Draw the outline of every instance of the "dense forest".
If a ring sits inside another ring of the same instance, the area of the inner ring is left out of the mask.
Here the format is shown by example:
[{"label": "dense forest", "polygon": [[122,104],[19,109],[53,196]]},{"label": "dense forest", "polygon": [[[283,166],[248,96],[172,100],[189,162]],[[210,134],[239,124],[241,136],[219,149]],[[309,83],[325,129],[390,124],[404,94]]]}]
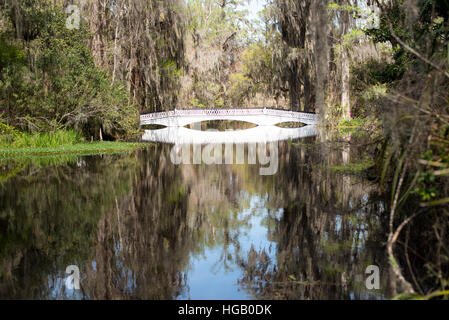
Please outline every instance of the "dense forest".
[{"label": "dense forest", "polygon": [[[67,129],[86,140],[136,140],[139,134],[139,113],[187,108],[271,107],[319,113],[322,128],[333,131],[343,127],[358,127],[369,131],[370,139],[365,148],[375,163],[366,172],[378,184],[379,196],[387,199],[382,221],[387,225],[385,247],[390,265],[404,294],[426,294],[448,290],[449,282],[449,81],[449,0],[268,0],[258,20],[250,20],[242,0],[103,0],[0,0],[0,146],[11,145],[23,134],[49,133]],[[408,243],[419,244],[412,249]]]}]

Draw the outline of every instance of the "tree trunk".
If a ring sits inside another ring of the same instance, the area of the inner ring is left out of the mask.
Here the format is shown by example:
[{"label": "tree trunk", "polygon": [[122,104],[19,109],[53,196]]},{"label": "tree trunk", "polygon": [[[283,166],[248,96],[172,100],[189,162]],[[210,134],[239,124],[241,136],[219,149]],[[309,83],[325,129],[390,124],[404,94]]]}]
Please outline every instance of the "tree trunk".
[{"label": "tree trunk", "polygon": [[342,49],[341,58],[341,69],[342,67],[341,76],[342,89],[341,94],[341,105],[343,109],[343,119],[347,120],[351,119],[350,91],[350,68],[349,55],[348,50],[344,42],[344,35],[348,32],[349,20],[349,12],[343,12],[341,42],[342,40],[341,51]]},{"label": "tree trunk", "polygon": [[315,59],[316,73],[316,112],[322,116],[325,114],[326,108],[326,99],[328,79],[328,42],[327,38],[328,34],[328,17],[327,10],[328,0],[316,0],[314,3],[315,45],[314,55]]}]

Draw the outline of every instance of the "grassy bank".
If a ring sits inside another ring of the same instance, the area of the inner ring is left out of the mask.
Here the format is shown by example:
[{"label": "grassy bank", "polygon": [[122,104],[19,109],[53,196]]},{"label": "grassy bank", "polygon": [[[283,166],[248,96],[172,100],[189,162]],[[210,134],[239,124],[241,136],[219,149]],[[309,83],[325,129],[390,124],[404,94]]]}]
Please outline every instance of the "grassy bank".
[{"label": "grassy bank", "polygon": [[330,170],[335,172],[351,174],[352,173],[360,173],[365,171],[370,168],[376,164],[371,160],[367,159],[359,162],[349,163],[345,165],[337,166],[330,166],[329,168]]},{"label": "grassy bank", "polygon": [[118,142],[86,142],[78,132],[71,130],[59,130],[52,132],[28,134],[20,132],[9,127],[3,126],[3,131],[0,137],[0,158],[5,158],[30,156],[65,155],[63,154],[84,155],[111,153],[118,153],[130,151],[144,147],[146,144],[140,143]]},{"label": "grassy bank", "polygon": [[47,155],[70,154],[80,154],[85,155],[107,153],[117,153],[135,150],[146,146],[146,144],[140,143],[112,142],[96,142],[90,143],[84,142],[71,145],[62,145],[51,147],[37,147],[15,148],[10,148],[0,149],[0,157],[22,156],[27,155]]}]

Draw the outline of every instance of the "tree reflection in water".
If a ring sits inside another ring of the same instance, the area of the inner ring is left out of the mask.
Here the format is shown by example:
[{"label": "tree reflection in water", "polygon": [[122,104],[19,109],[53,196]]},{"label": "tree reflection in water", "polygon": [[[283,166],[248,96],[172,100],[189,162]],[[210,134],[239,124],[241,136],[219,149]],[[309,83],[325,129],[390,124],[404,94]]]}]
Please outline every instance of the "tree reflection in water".
[{"label": "tree reflection in water", "polygon": [[[212,263],[211,273],[218,277],[228,273],[235,274],[235,282],[227,284],[241,289],[253,298],[312,299],[351,299],[388,297],[393,294],[382,242],[381,202],[369,195],[374,187],[362,177],[334,172],[328,167],[359,156],[357,150],[321,147],[314,137],[297,142],[284,142],[279,145],[279,172],[273,176],[259,176],[259,165],[172,165],[169,154],[171,146],[157,145],[130,155],[81,158],[62,165],[40,166],[36,164],[8,163],[5,167],[12,172],[19,166],[26,168],[0,185],[0,298],[169,299],[191,297],[191,289],[195,284],[190,278],[199,261],[206,260],[211,249],[219,252],[218,258]],[[82,291],[75,293],[65,290],[65,267],[72,264],[80,266]],[[381,291],[368,291],[365,287],[365,268],[373,263],[381,268]],[[256,242],[251,236],[257,228],[263,241]],[[210,288],[219,293],[221,288]]]}]

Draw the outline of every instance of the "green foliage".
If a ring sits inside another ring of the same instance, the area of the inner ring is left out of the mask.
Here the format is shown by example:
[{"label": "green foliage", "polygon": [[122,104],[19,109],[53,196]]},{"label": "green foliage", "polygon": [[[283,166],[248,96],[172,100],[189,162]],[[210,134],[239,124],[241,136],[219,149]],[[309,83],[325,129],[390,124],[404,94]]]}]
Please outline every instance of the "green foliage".
[{"label": "green foliage", "polygon": [[245,0],[238,0],[230,1],[223,6],[222,6],[214,0],[187,0],[187,12],[189,16],[189,28],[192,32],[196,33],[210,44],[214,43],[217,39],[222,38],[223,35],[228,36],[236,32],[239,40],[244,41],[241,31],[245,30],[243,26],[247,23],[245,16],[248,13],[244,10],[239,9]]},{"label": "green foliage", "polygon": [[449,290],[446,290],[442,291],[438,291],[427,294],[429,295],[409,294],[400,294],[394,297],[392,300],[431,300],[437,298],[446,298],[446,300],[449,296]]},{"label": "green foliage", "polygon": [[249,46],[243,51],[242,56],[242,60],[244,67],[244,72],[249,76],[256,82],[271,82],[267,79],[272,72],[272,54],[270,49],[265,46],[260,42],[253,44]]},{"label": "green foliage", "polygon": [[[447,140],[445,139],[441,139],[443,143],[434,144],[421,155],[420,163],[424,164],[426,166],[419,173],[416,185],[411,194],[417,194],[422,202],[423,200],[422,206],[429,206],[442,205],[447,203],[448,199],[444,197],[444,192],[442,186],[444,181],[449,174],[449,156]],[[442,130],[442,136],[446,138],[449,134],[445,134],[445,130]]]},{"label": "green foliage", "polygon": [[234,106],[241,106],[246,98],[247,98],[254,88],[253,83],[249,77],[242,73],[234,73],[230,75],[230,84],[231,86],[229,90],[229,95]]},{"label": "green foliage", "polygon": [[166,61],[162,63],[162,70],[167,73],[168,76],[173,79],[177,79],[183,75],[183,70],[182,68],[178,68],[176,62],[172,60],[166,60]]},{"label": "green foliage", "polygon": [[349,120],[342,120],[339,125],[341,127],[349,127],[347,128],[354,127],[361,127],[365,126],[368,121],[368,119],[366,118],[352,118]]},{"label": "green foliage", "polygon": [[194,98],[190,100],[190,104],[195,107],[198,108],[207,108],[207,106],[201,103],[198,99]]},{"label": "green foliage", "polygon": [[355,29],[343,35],[343,40],[345,45],[349,46],[351,45],[362,36],[364,35],[364,32],[361,30]]},{"label": "green foliage", "polygon": [[352,119],[350,120],[344,120],[343,116],[345,109],[340,103],[336,103],[333,105],[328,105],[324,118],[325,118],[327,125],[331,126],[332,127],[341,127],[339,128],[348,127],[352,127],[359,126],[358,122],[362,121],[361,119],[356,117],[353,123]]},{"label": "green foliage", "polygon": [[272,54],[270,49],[261,42],[257,42],[250,45],[244,49],[241,55],[242,67],[240,71],[230,75],[230,82],[231,86],[228,94],[234,106],[243,104],[244,100],[249,99],[257,93],[272,95],[272,84],[274,75],[274,71],[272,63]]},{"label": "green foliage", "polygon": [[394,44],[397,44],[397,42],[392,35],[389,27],[389,23],[392,23],[392,28],[396,35],[403,39],[408,38],[410,39],[411,34],[404,28],[406,17],[405,11],[403,5],[403,1],[398,1],[392,2],[392,6],[390,7],[388,11],[382,13],[380,20],[380,24],[378,28],[366,30],[366,34],[369,35],[374,42],[379,43],[389,41]]},{"label": "green foliage", "polygon": [[432,171],[427,171],[422,173],[421,173],[419,177],[417,182],[419,186],[415,188],[412,192],[412,194],[418,194],[422,200],[423,201],[429,201],[433,199],[439,195],[439,192],[435,184],[435,176],[434,176]]},{"label": "green foliage", "polygon": [[[366,30],[366,34],[377,44],[389,44],[392,60],[369,61],[354,69],[354,85],[356,89],[358,102],[374,111],[382,121],[382,142],[377,151],[377,166],[378,176],[382,188],[386,187],[386,193],[388,208],[394,219],[393,223],[397,226],[413,214],[421,214],[409,223],[397,240],[396,249],[396,258],[390,256],[390,264],[398,269],[405,270],[408,263],[409,271],[404,272],[404,276],[420,294],[402,295],[397,297],[420,299],[432,292],[445,292],[447,288],[447,255],[431,248],[444,248],[447,242],[447,211],[449,200],[448,188],[449,162],[449,135],[447,130],[448,108],[448,79],[441,69],[447,72],[448,68],[449,5],[448,1],[435,1],[425,0],[411,3],[407,1],[393,1],[384,3],[379,28]],[[400,241],[413,241],[429,243],[415,246],[415,258],[409,258],[399,245]],[[409,276],[421,268],[427,270],[418,277]]]},{"label": "green foliage", "polygon": [[378,64],[372,66],[367,70],[369,75],[375,80],[380,83],[390,83],[397,80],[401,79],[408,67],[408,62],[404,52],[402,50],[398,50],[402,53],[395,55],[396,59],[394,63],[383,63],[382,65]]},{"label": "green foliage", "polygon": [[7,146],[9,146],[17,140],[22,138],[24,134],[20,131],[13,127],[5,124],[1,122],[1,117],[0,119],[0,147]]},{"label": "green foliage", "polygon": [[[32,131],[52,131],[63,128],[73,128],[82,132],[86,137],[97,136],[101,127],[104,134],[114,138],[133,135],[138,127],[138,109],[128,103],[128,94],[125,88],[118,83],[112,84],[106,72],[96,67],[89,47],[90,35],[85,25],[78,30],[66,29],[64,12],[58,7],[54,8],[46,2],[30,1],[26,6],[22,3],[22,36],[26,42],[22,44],[28,52],[27,57],[20,48],[21,39],[0,36],[0,68],[2,72],[0,78],[0,107],[6,119],[15,126],[23,130]],[[15,10],[9,10],[12,24]],[[16,34],[16,30],[9,30],[11,34]],[[35,27],[43,24],[42,28]]]},{"label": "green foliage", "polygon": [[[407,20],[406,9],[405,11],[403,1],[396,1],[382,14],[379,28],[366,30],[365,33],[376,43],[390,42],[393,47],[393,56],[394,62],[375,66],[370,66],[368,71],[374,80],[383,83],[392,82],[401,79],[406,71],[417,67],[416,60],[418,58],[406,50],[398,42],[391,32],[391,28],[395,35],[410,46],[419,52],[425,52],[431,50],[430,58],[436,57],[445,53],[438,49],[438,42],[447,37],[449,30],[449,26],[447,22],[449,5],[447,2],[442,1],[435,4],[434,12],[432,12],[432,5],[430,1],[422,1],[420,11],[419,22],[410,26],[410,20]],[[436,18],[431,18],[436,15]],[[449,53],[447,50],[446,55]]]},{"label": "green foliage", "polygon": [[329,3],[328,5],[328,9],[330,10],[345,11],[356,14],[357,13],[361,12],[361,9],[357,6],[346,4],[342,5],[337,3]]},{"label": "green foliage", "polygon": [[26,62],[25,54],[23,52],[19,47],[13,44],[9,44],[6,40],[6,33],[0,33],[0,77],[2,77],[4,69],[7,67],[13,67],[24,66]]},{"label": "green foliage", "polygon": [[389,83],[401,79],[405,72],[410,66],[412,59],[409,53],[404,49],[398,43],[391,33],[389,24],[392,23],[392,29],[396,35],[407,42],[413,42],[412,33],[409,32],[404,28],[406,16],[400,2],[394,2],[388,12],[384,12],[381,17],[379,28],[365,30],[365,33],[372,39],[374,43],[383,43],[388,42],[392,44],[393,50],[393,63],[377,63],[371,60],[367,66],[369,75],[376,81],[382,83]]}]

